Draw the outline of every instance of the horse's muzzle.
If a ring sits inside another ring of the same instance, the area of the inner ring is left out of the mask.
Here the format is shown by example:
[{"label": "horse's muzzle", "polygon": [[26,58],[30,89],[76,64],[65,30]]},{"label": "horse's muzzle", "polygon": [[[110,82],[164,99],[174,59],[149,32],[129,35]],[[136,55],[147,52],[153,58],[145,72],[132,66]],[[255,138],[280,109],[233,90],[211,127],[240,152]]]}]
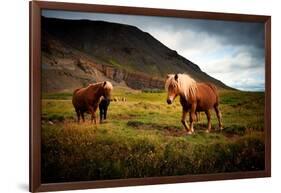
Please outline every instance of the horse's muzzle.
[{"label": "horse's muzzle", "polygon": [[172,103],[171,99],[167,99],[167,104],[170,104],[168,105],[172,104]]}]

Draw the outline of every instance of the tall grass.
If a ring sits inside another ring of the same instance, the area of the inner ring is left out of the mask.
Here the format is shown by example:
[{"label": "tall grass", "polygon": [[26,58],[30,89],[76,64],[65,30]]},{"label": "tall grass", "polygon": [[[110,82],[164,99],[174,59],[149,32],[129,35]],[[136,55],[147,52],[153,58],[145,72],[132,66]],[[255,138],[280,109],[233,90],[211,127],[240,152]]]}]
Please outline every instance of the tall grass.
[{"label": "tall grass", "polygon": [[128,102],[112,102],[109,107],[108,120],[103,124],[91,125],[88,117],[86,123],[77,124],[75,114],[71,102],[71,95],[66,93],[62,94],[45,94],[42,101],[42,179],[43,183],[88,180],[112,179],[157,176],[165,176],[208,173],[244,171],[264,170],[264,146],[263,117],[264,93],[252,93],[233,91],[220,91],[224,128],[223,132],[216,131],[217,123],[214,112],[212,115],[212,131],[209,135],[204,132],[206,128],[206,119],[201,112],[202,121],[195,124],[196,135],[187,136],[180,122],[181,112],[181,107],[178,101],[171,106],[166,105],[165,100],[167,94],[159,92],[139,92],[116,89],[112,95],[117,96],[126,96]]}]

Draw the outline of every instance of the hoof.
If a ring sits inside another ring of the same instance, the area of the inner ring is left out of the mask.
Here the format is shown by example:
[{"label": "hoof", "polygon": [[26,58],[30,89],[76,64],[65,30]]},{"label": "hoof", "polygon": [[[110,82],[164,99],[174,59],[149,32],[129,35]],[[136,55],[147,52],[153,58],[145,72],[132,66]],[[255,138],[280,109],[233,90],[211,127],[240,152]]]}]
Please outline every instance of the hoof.
[{"label": "hoof", "polygon": [[192,135],[194,133],[192,131],[188,131],[187,134],[188,135]]}]

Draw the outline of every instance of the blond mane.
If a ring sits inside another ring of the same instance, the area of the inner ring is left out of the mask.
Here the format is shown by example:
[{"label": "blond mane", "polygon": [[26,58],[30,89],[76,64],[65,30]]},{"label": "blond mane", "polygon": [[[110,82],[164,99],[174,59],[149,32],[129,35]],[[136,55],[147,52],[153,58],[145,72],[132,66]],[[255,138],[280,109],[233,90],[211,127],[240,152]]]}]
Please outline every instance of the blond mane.
[{"label": "blond mane", "polygon": [[112,82],[106,81],[106,86],[105,84],[104,88],[109,90],[113,90],[113,87],[111,83]]},{"label": "blond mane", "polygon": [[[109,90],[113,90],[113,84],[112,86],[111,82],[107,81],[105,81],[106,83],[104,87],[104,88]],[[95,83],[92,83],[87,86],[87,88],[95,86],[102,85],[105,83],[103,82],[99,82]]]},{"label": "blond mane", "polygon": [[168,90],[169,85],[173,85],[177,88],[180,95],[185,97],[187,99],[193,98],[196,96],[197,88],[196,81],[186,74],[177,74],[178,77],[176,81],[175,76],[175,74],[169,74],[165,83],[165,89]]}]

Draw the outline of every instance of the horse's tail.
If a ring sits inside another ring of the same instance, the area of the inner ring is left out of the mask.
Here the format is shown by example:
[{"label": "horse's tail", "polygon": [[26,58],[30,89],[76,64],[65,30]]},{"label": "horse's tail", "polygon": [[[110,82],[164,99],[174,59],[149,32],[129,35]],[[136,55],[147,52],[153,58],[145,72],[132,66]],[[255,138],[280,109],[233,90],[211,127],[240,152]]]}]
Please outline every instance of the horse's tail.
[{"label": "horse's tail", "polygon": [[72,99],[72,103],[74,106],[75,107],[77,102],[75,101],[77,101],[76,97],[76,93],[82,88],[78,88],[73,91]]}]

